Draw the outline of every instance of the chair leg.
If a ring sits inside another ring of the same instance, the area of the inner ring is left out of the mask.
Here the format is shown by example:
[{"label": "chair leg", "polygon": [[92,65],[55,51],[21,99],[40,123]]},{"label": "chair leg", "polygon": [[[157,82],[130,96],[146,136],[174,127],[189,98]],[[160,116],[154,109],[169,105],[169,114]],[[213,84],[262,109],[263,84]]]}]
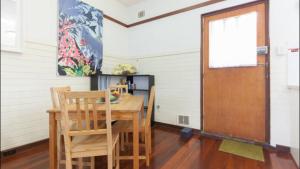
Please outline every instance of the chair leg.
[{"label": "chair leg", "polygon": [[145,133],[146,138],[145,139],[145,151],[146,161],[146,165],[148,168],[150,164],[150,160],[149,147],[149,138],[148,140],[149,136],[148,138],[148,133]]},{"label": "chair leg", "polygon": [[78,158],[78,167],[79,169],[83,169],[83,158]]},{"label": "chair leg", "polygon": [[60,122],[57,123],[58,128],[57,133],[57,169],[60,169],[60,164],[61,158],[62,148],[61,150],[62,145],[61,140],[61,130],[62,132]]},{"label": "chair leg", "polygon": [[70,152],[66,152],[66,169],[72,169],[72,160]]},{"label": "chair leg", "polygon": [[113,164],[112,155],[108,155],[107,157],[107,161],[108,169],[113,169]]},{"label": "chair leg", "polygon": [[151,128],[150,128],[148,132],[148,138],[147,138],[149,141],[149,154],[152,154],[152,141]]},{"label": "chair leg", "polygon": [[129,133],[127,131],[125,134],[125,143],[128,144],[129,142]]},{"label": "chair leg", "polygon": [[115,147],[112,151],[112,155],[113,165],[114,168],[116,165],[116,160],[115,162],[116,157],[114,156],[116,156],[115,152],[116,154],[115,149]]},{"label": "chair leg", "polygon": [[116,153],[116,169],[119,169],[119,158],[120,154],[119,156],[120,150],[120,145],[119,140],[116,145],[116,151],[115,149]]},{"label": "chair leg", "polygon": [[145,142],[145,132],[142,132],[141,135],[141,140],[144,144]]},{"label": "chair leg", "polygon": [[146,130],[144,134],[145,138],[144,136],[145,142],[145,151],[146,161],[146,165],[148,168],[150,164],[150,160],[149,145],[149,138],[148,140],[149,136],[149,134]]},{"label": "chair leg", "polygon": [[95,157],[91,157],[91,169],[95,169]]},{"label": "chair leg", "polygon": [[124,151],[125,150],[124,145],[124,133],[122,133],[124,132],[120,133],[121,143],[121,150]]}]

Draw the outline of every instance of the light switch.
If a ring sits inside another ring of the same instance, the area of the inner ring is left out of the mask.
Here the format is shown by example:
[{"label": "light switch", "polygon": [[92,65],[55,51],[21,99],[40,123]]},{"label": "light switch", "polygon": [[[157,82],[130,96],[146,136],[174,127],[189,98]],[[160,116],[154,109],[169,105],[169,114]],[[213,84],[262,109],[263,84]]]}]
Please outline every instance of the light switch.
[{"label": "light switch", "polygon": [[286,54],[287,52],[287,48],[284,46],[277,46],[276,49],[276,55],[278,56],[282,56]]}]

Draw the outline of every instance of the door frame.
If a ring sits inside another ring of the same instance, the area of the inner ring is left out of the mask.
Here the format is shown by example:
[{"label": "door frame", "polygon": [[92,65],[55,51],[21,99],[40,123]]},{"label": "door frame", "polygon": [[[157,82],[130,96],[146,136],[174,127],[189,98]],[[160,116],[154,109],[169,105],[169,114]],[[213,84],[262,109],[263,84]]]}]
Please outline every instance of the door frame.
[{"label": "door frame", "polygon": [[[203,127],[204,122],[203,113],[203,60],[203,38],[204,33],[203,29],[204,27],[203,23],[205,17],[217,14],[247,7],[263,3],[265,4],[265,34],[266,44],[268,47],[268,53],[269,54],[265,55],[266,59],[265,61],[266,67],[265,72],[266,70],[266,81],[265,88],[266,102],[265,109],[266,107],[265,118],[265,128],[266,138],[265,143],[270,144],[270,50],[269,29],[269,0],[258,0],[256,1],[239,5],[219,10],[207,13],[201,15],[201,37],[200,54],[200,66],[201,64],[200,71],[200,113],[201,129],[200,127],[201,134],[211,136],[217,137],[226,138],[226,136],[207,133],[204,132]],[[238,138],[232,138],[235,139],[253,143],[253,141],[251,140],[242,139]]]}]

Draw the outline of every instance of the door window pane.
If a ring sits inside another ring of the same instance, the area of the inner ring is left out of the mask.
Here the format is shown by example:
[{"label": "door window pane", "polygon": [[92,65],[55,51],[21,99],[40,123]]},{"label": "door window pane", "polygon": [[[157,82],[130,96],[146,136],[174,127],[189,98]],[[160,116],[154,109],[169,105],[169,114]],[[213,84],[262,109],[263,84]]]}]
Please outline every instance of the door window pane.
[{"label": "door window pane", "polygon": [[257,66],[257,55],[256,51],[257,45],[257,12],[252,12],[242,15],[216,20],[209,22],[209,67],[212,68],[232,67],[251,66]]}]

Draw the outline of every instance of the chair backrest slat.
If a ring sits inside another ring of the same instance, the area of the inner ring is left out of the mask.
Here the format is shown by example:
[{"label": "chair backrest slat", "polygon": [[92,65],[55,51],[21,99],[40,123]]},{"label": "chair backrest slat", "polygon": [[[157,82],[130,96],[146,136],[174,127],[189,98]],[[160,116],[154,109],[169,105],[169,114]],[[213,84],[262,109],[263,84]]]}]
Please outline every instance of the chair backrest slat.
[{"label": "chair backrest slat", "polygon": [[92,109],[93,113],[92,111],[93,117],[93,119],[94,129],[98,129],[98,126],[97,119],[98,121],[97,116],[96,103],[96,99],[91,99],[92,105]]},{"label": "chair backrest slat", "polygon": [[[105,91],[101,91],[79,92],[66,92],[60,93],[60,97],[65,129],[65,134],[69,136],[74,135],[88,135],[88,133],[93,134],[106,134],[111,140],[111,113],[109,96],[110,92],[109,90]],[[98,124],[98,113],[104,113],[97,110],[97,99],[105,98],[105,111],[106,129],[104,125],[100,127]],[[69,114],[73,113],[77,124],[78,125],[70,127],[69,124],[73,124]],[[75,104],[74,104],[65,100],[73,100]]]},{"label": "chair backrest slat", "polygon": [[66,86],[64,87],[54,87],[50,88],[51,93],[52,105],[54,109],[58,109],[60,108],[60,104],[58,96],[59,92],[62,92],[71,91],[71,87],[70,86]]},{"label": "chair backrest slat", "polygon": [[88,101],[89,102],[88,98],[84,98],[84,102],[83,105],[84,103],[85,117],[85,130],[90,130],[90,125],[89,125],[91,121],[90,122],[89,107]]},{"label": "chair backrest slat", "polygon": [[78,130],[83,130],[82,119],[82,117],[80,107],[80,100],[81,99],[77,98],[75,100],[76,105],[77,117],[77,124]]},{"label": "chair backrest slat", "polygon": [[146,127],[150,127],[151,121],[152,112],[154,103],[155,93],[155,86],[152,86],[151,88],[150,95],[148,103],[148,107],[146,117],[145,127],[148,128]]}]

